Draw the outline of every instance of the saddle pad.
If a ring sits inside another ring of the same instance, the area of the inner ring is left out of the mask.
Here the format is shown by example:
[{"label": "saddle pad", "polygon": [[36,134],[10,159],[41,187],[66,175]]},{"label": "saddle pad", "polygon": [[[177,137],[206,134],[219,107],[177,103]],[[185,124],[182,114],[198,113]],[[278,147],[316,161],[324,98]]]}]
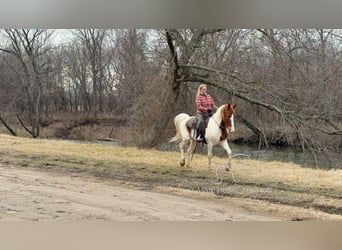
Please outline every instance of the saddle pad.
[{"label": "saddle pad", "polygon": [[197,125],[198,118],[195,116],[191,116],[193,117],[190,117],[186,123],[186,125],[188,128],[195,129]]}]

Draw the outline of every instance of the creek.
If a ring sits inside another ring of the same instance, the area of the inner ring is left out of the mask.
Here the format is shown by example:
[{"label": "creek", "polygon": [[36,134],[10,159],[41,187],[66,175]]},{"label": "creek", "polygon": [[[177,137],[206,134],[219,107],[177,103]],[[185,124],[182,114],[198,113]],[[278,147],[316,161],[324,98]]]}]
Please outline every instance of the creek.
[{"label": "creek", "polygon": [[[317,168],[317,167],[321,168],[328,169],[332,168],[329,162],[329,160],[322,156],[318,156],[316,165],[315,159],[311,153],[307,152],[303,152],[300,148],[282,147],[278,147],[272,146],[259,150],[257,145],[242,145],[233,143],[229,143],[232,150],[233,156],[236,155],[236,157],[256,160],[265,161],[271,161],[292,162],[300,165],[304,167]],[[68,140],[68,141],[73,143],[88,144],[99,144],[109,146],[135,146],[127,143],[122,143],[119,141],[108,141],[100,140],[90,141]],[[172,143],[162,143],[154,149],[165,151],[174,151],[179,152],[178,144]],[[215,146],[213,149],[214,156],[221,157],[226,157],[225,151],[219,146]],[[196,149],[196,153],[205,155],[207,151],[206,150],[206,146],[199,144]]]}]

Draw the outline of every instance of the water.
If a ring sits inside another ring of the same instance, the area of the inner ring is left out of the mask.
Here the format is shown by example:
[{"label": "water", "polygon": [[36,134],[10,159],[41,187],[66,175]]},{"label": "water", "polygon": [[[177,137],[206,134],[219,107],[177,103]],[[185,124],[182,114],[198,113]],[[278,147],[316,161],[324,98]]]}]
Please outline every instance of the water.
[{"label": "water", "polygon": [[[316,167],[315,160],[313,156],[308,153],[303,153],[302,150],[284,147],[270,147],[267,149],[258,150],[258,146],[248,145],[241,145],[232,143],[228,143],[231,149],[234,156],[241,158],[254,159],[252,160],[270,161],[293,162],[297,164],[301,165],[305,167]],[[213,155],[220,157],[226,157],[226,152],[221,147],[217,146],[213,148]],[[178,151],[179,149],[178,145],[175,144],[171,146],[166,144],[161,145],[159,149],[169,151]],[[202,147],[199,143],[196,150],[196,153],[207,154],[207,150],[206,145]],[[324,166],[318,166],[323,167]]]},{"label": "water", "polygon": [[[316,164],[314,156],[308,152],[304,152],[299,148],[282,147],[278,147],[272,146],[266,149],[258,150],[258,145],[244,145],[229,143],[233,156],[236,155],[236,158],[243,158],[264,161],[271,161],[292,162],[300,165],[306,167],[316,168],[316,167],[328,169],[332,168],[331,164],[328,159],[318,155],[317,164]],[[162,145],[157,149],[168,151],[179,151],[179,148],[177,144],[166,143]],[[226,157],[225,151],[219,146],[215,146],[213,149],[213,155],[219,157]],[[196,150],[196,153],[207,154],[206,146],[202,147],[199,143]],[[339,166],[342,167],[342,164]]]},{"label": "water", "polygon": [[[316,168],[316,167],[328,169],[332,168],[328,159],[319,156],[318,165],[316,165],[314,157],[309,153],[304,153],[301,149],[297,148],[283,147],[270,147],[266,149],[258,150],[258,146],[248,145],[242,145],[231,143],[229,143],[232,150],[233,156],[237,154],[236,158],[242,158],[265,161],[271,161],[292,162],[300,165],[306,167]],[[119,141],[99,141],[101,140],[93,141],[69,140],[69,142],[83,144],[99,144],[109,146],[135,146],[130,144],[122,143]],[[172,143],[165,143],[160,145],[156,148],[157,150],[168,151],[174,151],[179,152],[179,148],[178,144]],[[215,146],[213,149],[214,156],[219,157],[226,157],[225,151],[220,146]],[[206,146],[203,146],[199,143],[196,150],[196,153],[207,155],[207,151]]]}]

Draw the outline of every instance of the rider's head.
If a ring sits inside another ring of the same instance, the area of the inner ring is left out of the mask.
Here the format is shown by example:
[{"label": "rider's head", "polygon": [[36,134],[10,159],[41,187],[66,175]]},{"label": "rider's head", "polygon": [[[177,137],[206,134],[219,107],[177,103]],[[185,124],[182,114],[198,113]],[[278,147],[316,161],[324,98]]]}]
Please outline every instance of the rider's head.
[{"label": "rider's head", "polygon": [[206,84],[201,84],[198,89],[197,94],[197,96],[201,94],[206,94],[207,88]]}]

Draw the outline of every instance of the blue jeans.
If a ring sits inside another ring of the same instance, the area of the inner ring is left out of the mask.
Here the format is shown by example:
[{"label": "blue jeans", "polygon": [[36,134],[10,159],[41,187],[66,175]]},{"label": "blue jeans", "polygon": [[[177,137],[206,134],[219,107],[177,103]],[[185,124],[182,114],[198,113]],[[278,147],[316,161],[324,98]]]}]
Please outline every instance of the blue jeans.
[{"label": "blue jeans", "polygon": [[199,113],[198,112],[196,116],[197,118],[197,122],[196,129],[197,133],[196,134],[196,138],[200,135],[202,135],[204,138],[205,130],[205,123],[204,125],[205,119],[204,114]]},{"label": "blue jeans", "polygon": [[196,116],[198,120],[197,121],[196,129],[198,129],[200,126],[202,122],[203,124],[205,117],[204,119],[204,114],[197,113],[197,115]]}]

